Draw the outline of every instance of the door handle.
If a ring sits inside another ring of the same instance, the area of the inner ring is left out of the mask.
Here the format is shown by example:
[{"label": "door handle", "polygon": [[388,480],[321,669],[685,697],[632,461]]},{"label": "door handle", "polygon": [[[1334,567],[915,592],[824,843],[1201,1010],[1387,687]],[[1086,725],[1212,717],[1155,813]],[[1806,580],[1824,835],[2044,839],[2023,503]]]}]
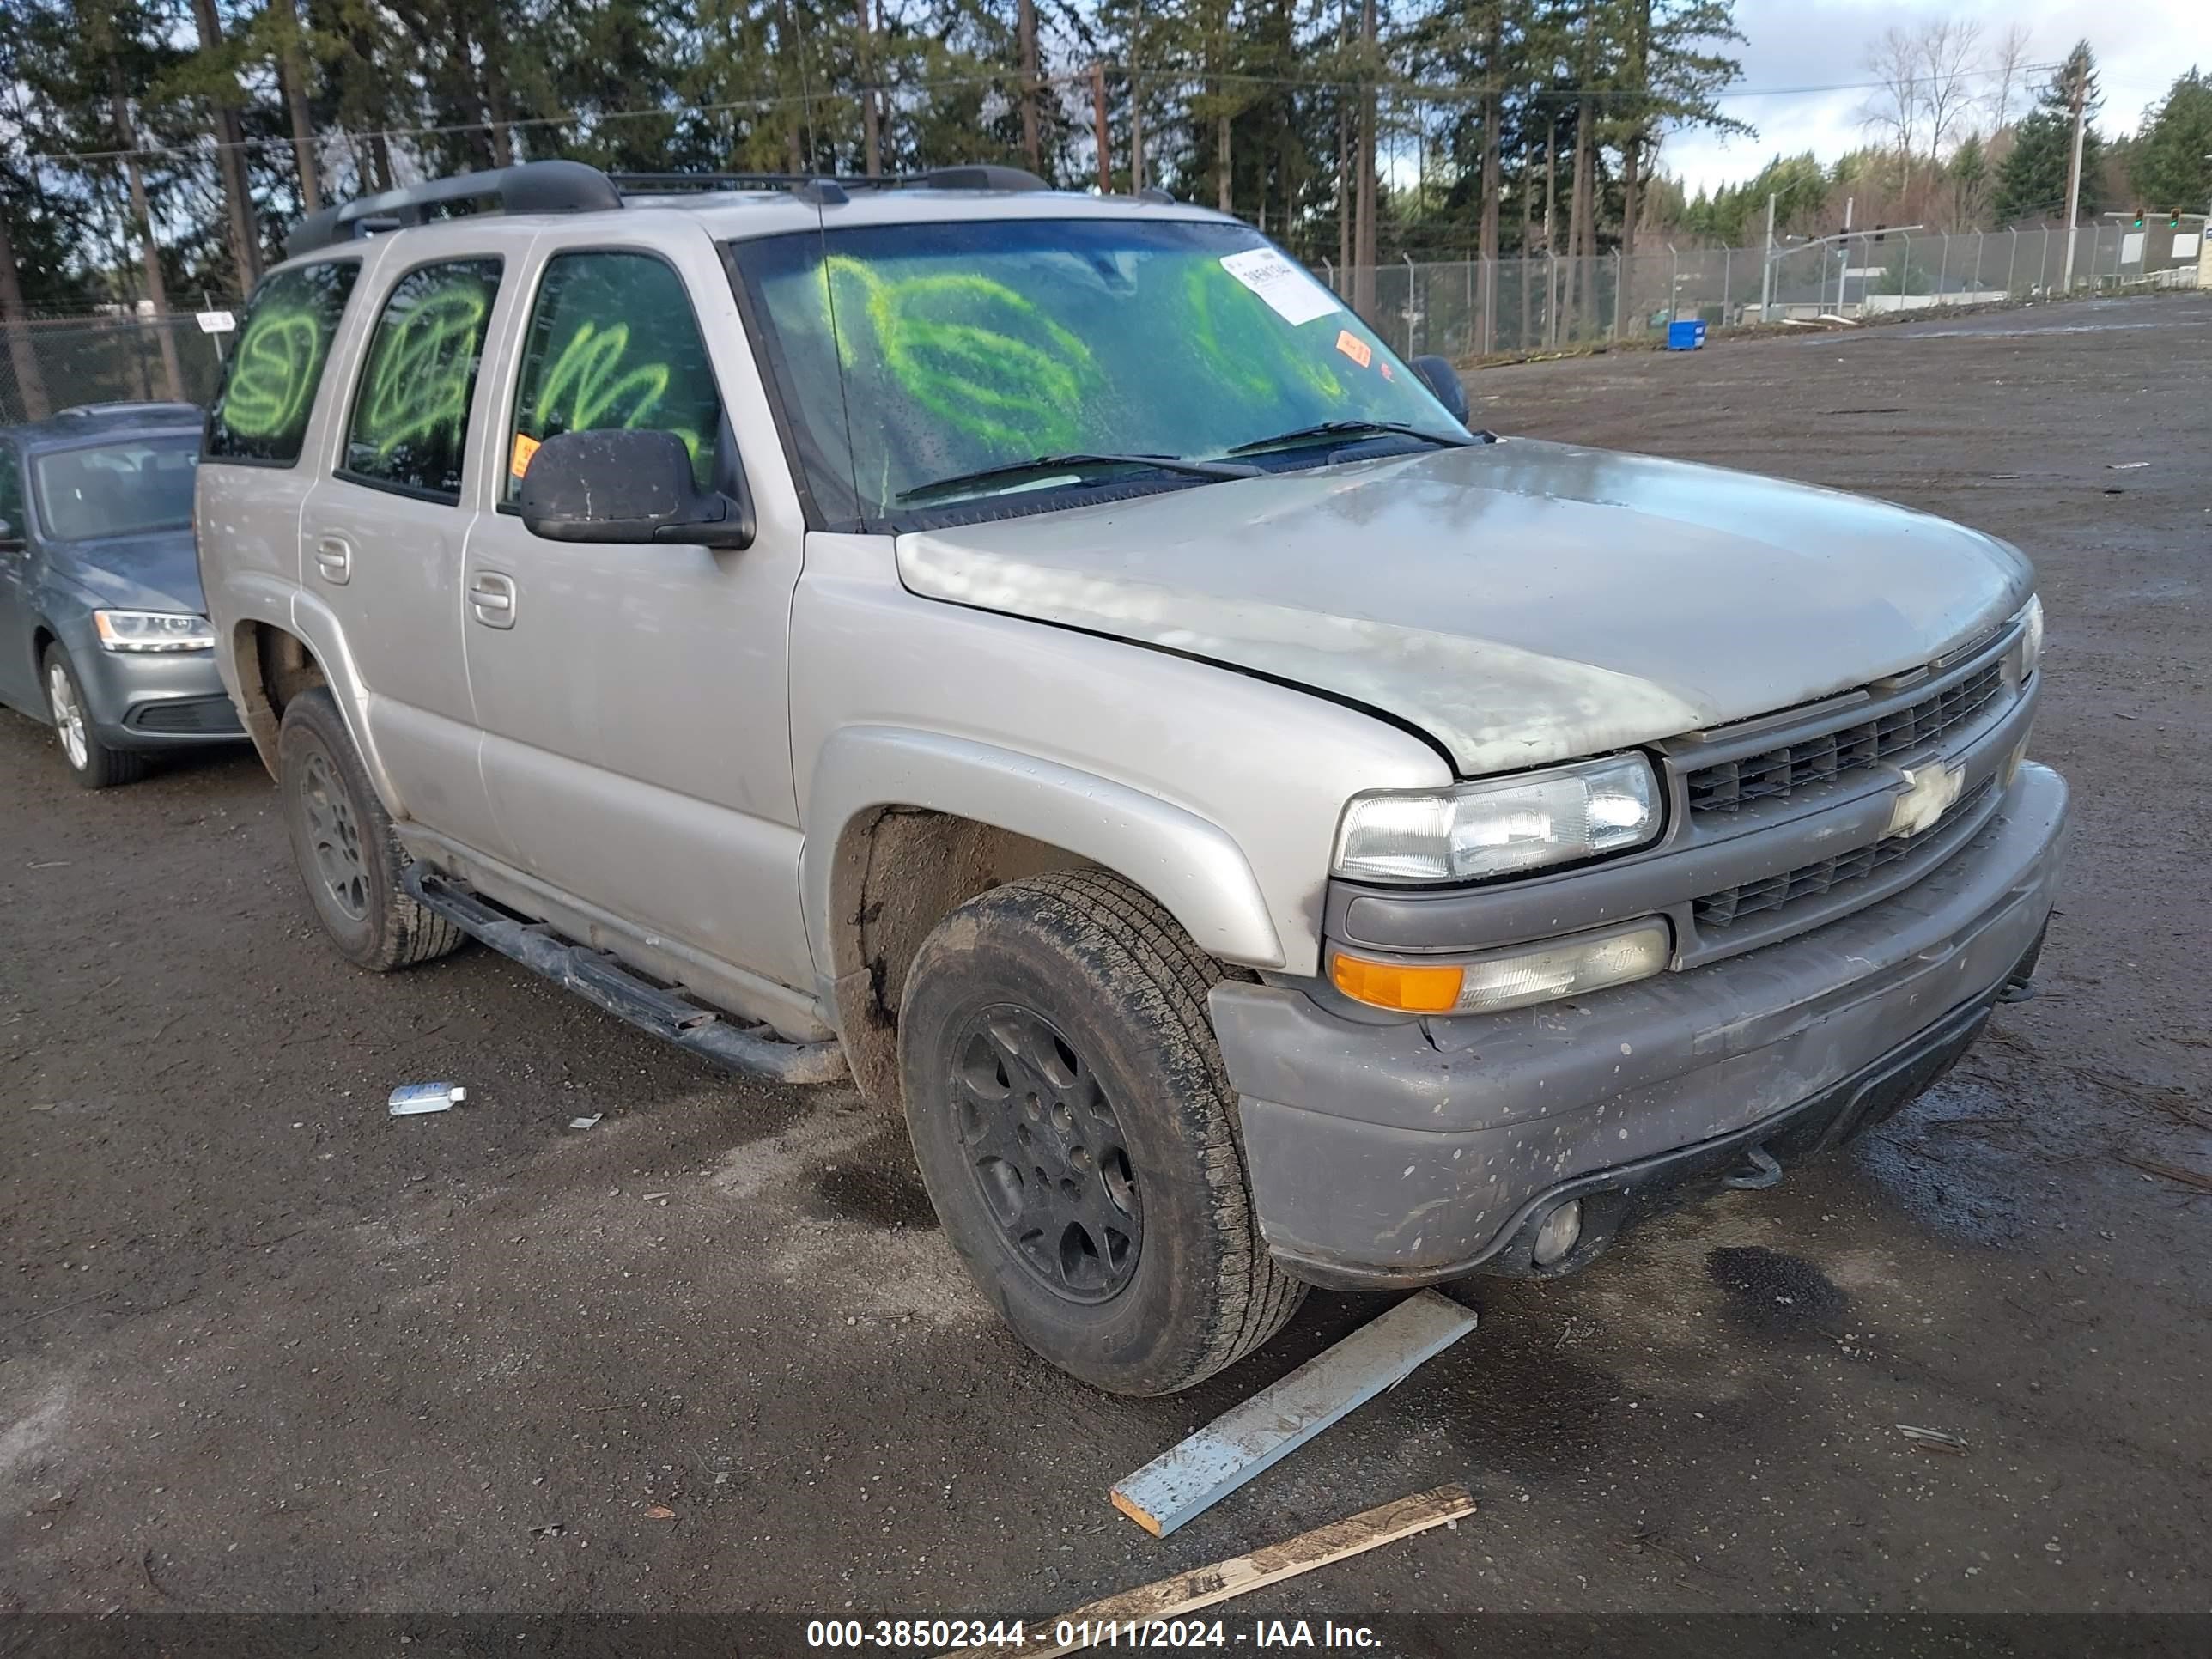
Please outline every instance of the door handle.
[{"label": "door handle", "polygon": [[514,619],[516,592],[513,579],[501,573],[481,569],[472,576],[467,597],[477,620],[483,625],[501,629],[512,628]]},{"label": "door handle", "polygon": [[333,585],[344,585],[350,580],[351,545],[343,538],[336,535],[325,535],[318,539],[314,550],[315,565],[324,579]]}]

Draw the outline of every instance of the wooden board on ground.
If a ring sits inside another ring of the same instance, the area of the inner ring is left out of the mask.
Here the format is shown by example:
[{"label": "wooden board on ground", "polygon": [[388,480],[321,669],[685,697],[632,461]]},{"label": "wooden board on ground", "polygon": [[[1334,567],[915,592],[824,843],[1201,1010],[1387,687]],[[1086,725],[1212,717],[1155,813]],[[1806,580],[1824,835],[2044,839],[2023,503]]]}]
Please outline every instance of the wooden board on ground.
[{"label": "wooden board on ground", "polygon": [[1475,1328],[1476,1314],[1431,1290],[1404,1301],[1117,1483],[1109,1494],[1114,1505],[1156,1536],[1164,1537]]},{"label": "wooden board on ground", "polygon": [[[1386,1504],[1263,1549],[1092,1601],[1038,1627],[1038,1634],[1054,1638],[1062,1626],[1095,1638],[1021,1649],[1024,1659],[1055,1659],[1102,1643],[1111,1644],[1108,1632],[1111,1626],[1176,1618],[1474,1513],[1476,1505],[1465,1487],[1451,1484]],[[945,1659],[1004,1659],[1003,1650],[978,1647],[945,1656]]]}]

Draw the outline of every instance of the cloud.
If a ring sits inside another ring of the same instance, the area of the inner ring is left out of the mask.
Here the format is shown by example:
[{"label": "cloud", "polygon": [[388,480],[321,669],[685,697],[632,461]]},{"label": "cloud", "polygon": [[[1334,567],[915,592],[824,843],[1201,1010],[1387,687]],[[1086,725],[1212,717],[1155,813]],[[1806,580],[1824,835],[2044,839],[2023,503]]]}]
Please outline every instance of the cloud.
[{"label": "cloud", "polygon": [[[1892,24],[1909,28],[1944,17],[1977,21],[1988,41],[2017,21],[2031,32],[2031,63],[2054,64],[2077,40],[2088,39],[2098,59],[2106,102],[2100,125],[2111,133],[2132,130],[2145,106],[2164,94],[2175,76],[2193,64],[2212,69],[2212,8],[2201,0],[1736,0],[1737,27],[1747,39],[1736,50],[1744,67],[1738,89],[1825,88],[1872,80],[1865,62],[1869,46]],[[1693,191],[1751,177],[1772,156],[1811,150],[1825,162],[1869,141],[1862,117],[1869,93],[1855,89],[1725,98],[1723,108],[1758,129],[1755,138],[1676,131],[1663,140],[1660,164]],[[2047,78],[2047,70],[2031,75],[2032,87]]]}]

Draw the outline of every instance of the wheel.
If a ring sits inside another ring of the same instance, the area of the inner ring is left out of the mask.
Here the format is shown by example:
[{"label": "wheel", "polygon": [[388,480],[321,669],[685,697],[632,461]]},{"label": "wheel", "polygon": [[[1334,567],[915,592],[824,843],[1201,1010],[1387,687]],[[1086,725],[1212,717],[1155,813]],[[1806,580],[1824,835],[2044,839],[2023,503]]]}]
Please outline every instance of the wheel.
[{"label": "wheel", "polygon": [[285,820],[307,894],[324,928],[342,955],[358,966],[380,972],[429,961],[457,949],[465,935],[406,893],[400,881],[410,860],[402,850],[334,702],[327,690],[319,687],[295,696],[284,707],[278,742],[280,792]]},{"label": "wheel", "polygon": [[1206,994],[1223,973],[1141,890],[1109,872],[1078,872],[1042,875],[995,888],[945,917],[921,947],[904,988],[899,1028],[902,1091],[915,1155],[935,1209],[967,1267],[1024,1344],[1079,1378],[1114,1393],[1152,1396],[1188,1388],[1261,1345],[1285,1322],[1305,1293],[1267,1254],[1251,1212],[1236,1128],[1235,1100],[1206,1016]]},{"label": "wheel", "polygon": [[148,763],[144,754],[115,748],[102,742],[94,729],[88,704],[67,652],[58,643],[48,646],[42,660],[43,678],[50,717],[71,775],[82,787],[98,789],[134,782],[144,776]]}]

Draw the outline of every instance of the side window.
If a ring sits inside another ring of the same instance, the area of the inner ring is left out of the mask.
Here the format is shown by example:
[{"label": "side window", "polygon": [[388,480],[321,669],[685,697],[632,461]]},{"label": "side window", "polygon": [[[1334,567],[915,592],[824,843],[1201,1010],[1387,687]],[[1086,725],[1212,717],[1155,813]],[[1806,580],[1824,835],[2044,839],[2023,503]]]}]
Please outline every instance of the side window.
[{"label": "side window", "polygon": [[500,282],[501,260],[483,258],[440,263],[410,271],[392,288],[368,343],[339,471],[343,477],[449,501],[459,499],[468,418],[485,329]]},{"label": "side window", "polygon": [[277,272],[259,285],[248,307],[244,326],[229,356],[203,442],[208,459],[289,466],[297,460],[334,333],[360,269],[357,259],[323,261]]},{"label": "side window", "polygon": [[27,536],[27,532],[20,463],[12,451],[0,447],[0,547],[22,542]]},{"label": "side window", "polygon": [[680,276],[659,258],[635,252],[588,252],[558,255],[546,264],[526,340],[508,448],[505,500],[514,500],[531,458],[544,439],[568,431],[618,428],[670,431],[685,441],[701,483],[709,480],[721,405],[703,341]]}]

